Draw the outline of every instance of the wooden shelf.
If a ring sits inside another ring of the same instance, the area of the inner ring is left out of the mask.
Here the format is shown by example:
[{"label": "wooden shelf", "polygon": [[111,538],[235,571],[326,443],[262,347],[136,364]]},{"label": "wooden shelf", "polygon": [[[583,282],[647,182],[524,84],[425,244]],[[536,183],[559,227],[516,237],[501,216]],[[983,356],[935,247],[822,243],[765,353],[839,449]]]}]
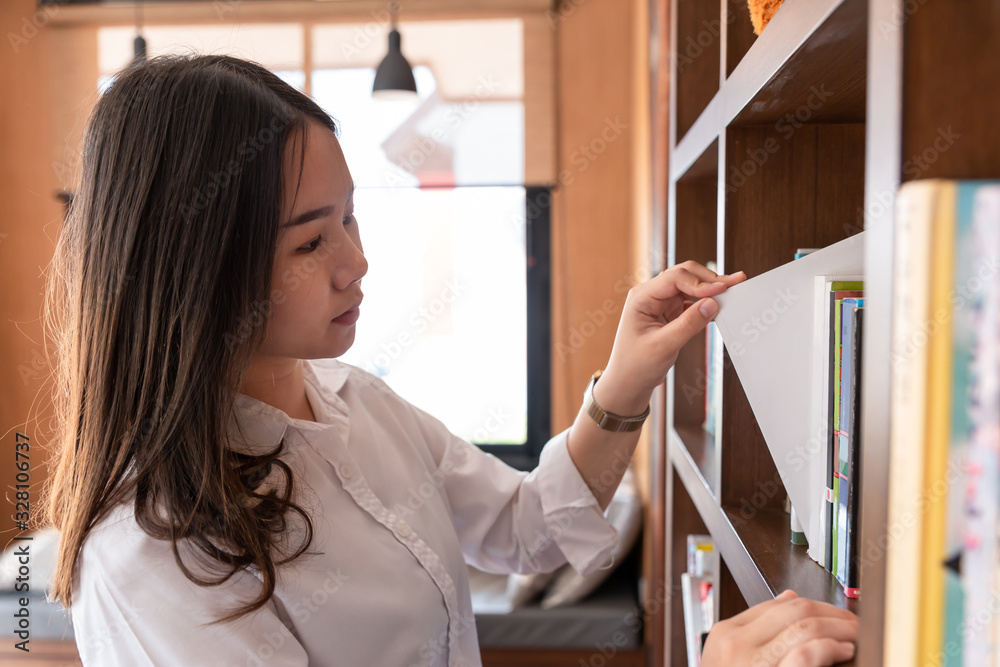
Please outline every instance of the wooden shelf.
[{"label": "wooden shelf", "polygon": [[[810,558],[803,547],[792,545],[788,515],[781,511],[767,508],[749,512],[736,508],[720,507],[711,487],[702,472],[699,461],[704,451],[691,452],[675,432],[670,441],[670,459],[680,479],[721,554],[747,603],[751,605],[771,599],[783,590],[790,588],[802,597],[828,602],[844,608],[856,609],[856,602],[847,598],[836,579]],[[699,442],[693,438],[688,442]]]},{"label": "wooden shelf", "polygon": [[674,425],[674,435],[682,445],[690,463],[696,468],[702,479],[703,484],[711,495],[715,495],[715,481],[717,477],[716,448],[715,437],[698,426]]},{"label": "wooden shelf", "polygon": [[791,544],[789,515],[779,510],[763,509],[751,514],[736,508],[721,508],[733,529],[733,536],[738,543],[727,549],[737,557],[728,559],[730,570],[750,605],[769,599],[787,589],[794,589],[799,596],[829,602],[843,608],[856,610],[857,601],[846,597],[836,578],[808,556],[806,547]]},{"label": "wooden shelf", "polygon": [[865,86],[867,62],[865,55],[867,33],[865,29],[867,6],[866,0],[812,0],[785,4],[754,43],[680,141],[671,157],[670,171],[673,179],[680,178],[729,125],[774,124],[791,114],[790,126],[803,122],[862,122],[865,117]]},{"label": "wooden shelf", "polygon": [[[797,247],[824,247],[865,228],[865,292],[868,305],[863,343],[860,540],[867,547],[859,600],[848,600],[834,577],[809,558],[805,548],[792,546],[782,480],[731,362],[722,355],[718,437],[710,440],[700,428],[706,411],[695,390],[707,367],[703,338],[682,349],[668,382],[666,400],[656,407],[665,420],[668,491],[666,569],[675,590],[686,567],[684,544],[690,532],[709,532],[723,559],[716,583],[718,618],[729,618],[785,589],[858,612],[861,622],[856,663],[867,667],[885,663],[885,637],[901,631],[887,594],[885,549],[870,549],[886,540],[889,468],[891,348],[895,193],[902,182],[925,178],[994,179],[1000,177],[1000,127],[993,113],[1000,103],[999,17],[995,0],[971,0],[956,11],[954,3],[927,1],[914,8],[905,0],[805,0],[784,2],[760,36],[752,36],[744,0],[656,0],[657,7],[671,10],[672,41],[657,51],[673,68],[669,92],[654,102],[654,118],[668,117],[666,158],[654,153],[666,197],[654,211],[666,216],[667,234],[650,237],[669,262],[714,259],[724,271],[745,270],[750,278],[789,261]],[[678,72],[677,66],[693,42],[704,47],[704,56]],[[687,664],[683,638],[673,635],[671,666]],[[677,603],[668,608],[667,624],[683,623]]]}]

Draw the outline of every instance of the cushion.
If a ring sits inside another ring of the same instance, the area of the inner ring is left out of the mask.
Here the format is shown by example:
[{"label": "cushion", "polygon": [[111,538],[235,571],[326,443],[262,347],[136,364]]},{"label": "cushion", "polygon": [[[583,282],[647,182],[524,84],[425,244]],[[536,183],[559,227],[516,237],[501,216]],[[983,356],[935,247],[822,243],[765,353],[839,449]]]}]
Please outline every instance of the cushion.
[{"label": "cushion", "polygon": [[598,588],[611,574],[632,549],[636,542],[642,526],[642,502],[637,488],[633,468],[629,465],[606,511],[606,518],[619,534],[619,542],[612,551],[610,564],[585,576],[568,566],[559,569],[540,603],[541,608],[547,609],[576,603]]},{"label": "cushion", "polygon": [[[476,625],[480,646],[484,649],[517,649],[584,650],[593,652],[597,646],[612,646],[616,651],[635,650],[643,646],[643,611],[639,603],[635,567],[622,566],[592,594],[579,603],[548,610],[542,609],[536,604],[529,604],[506,613],[497,613],[478,608],[474,601]],[[628,559],[634,564],[638,559]]]},{"label": "cushion", "polygon": [[567,565],[546,573],[520,574],[510,574],[507,581],[506,596],[513,608],[520,608],[530,602],[537,596],[543,592],[546,588]]}]

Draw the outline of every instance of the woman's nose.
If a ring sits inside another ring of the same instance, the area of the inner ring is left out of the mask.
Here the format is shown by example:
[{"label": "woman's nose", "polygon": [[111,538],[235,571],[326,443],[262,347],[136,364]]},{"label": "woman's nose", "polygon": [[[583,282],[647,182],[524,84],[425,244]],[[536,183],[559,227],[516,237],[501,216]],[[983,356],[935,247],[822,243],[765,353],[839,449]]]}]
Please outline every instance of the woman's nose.
[{"label": "woman's nose", "polygon": [[355,283],[359,283],[368,270],[368,262],[359,245],[348,237],[342,247],[342,251],[336,259],[338,265],[335,271],[335,288],[344,289]]}]

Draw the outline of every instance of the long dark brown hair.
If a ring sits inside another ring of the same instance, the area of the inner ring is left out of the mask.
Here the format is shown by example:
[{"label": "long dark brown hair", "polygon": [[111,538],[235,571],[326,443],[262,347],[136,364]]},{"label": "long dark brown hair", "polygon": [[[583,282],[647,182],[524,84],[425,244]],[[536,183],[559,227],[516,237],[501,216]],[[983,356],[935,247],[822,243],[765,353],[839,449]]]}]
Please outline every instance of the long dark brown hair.
[{"label": "long dark brown hair", "polygon": [[[56,469],[43,495],[49,522],[61,532],[57,569],[50,596],[70,607],[74,572],[80,550],[92,527],[122,502],[132,503],[137,524],[151,537],[170,541],[176,562],[189,579],[203,586],[219,585],[242,568],[255,567],[264,584],[258,598],[214,623],[235,619],[265,605],[274,593],[276,567],[305,553],[314,535],[308,513],[292,501],[293,482],[290,468],[279,459],[284,443],[260,457],[230,448],[235,398],[251,359],[264,338],[283,189],[283,155],[304,138],[306,120],[313,117],[338,135],[336,123],[312,100],[260,65],[225,56],[158,57],[121,72],[96,104],[85,132],[81,181],[63,226],[47,279],[44,312],[47,335],[53,346]],[[217,579],[198,579],[183,561],[176,545],[184,539],[220,573]],[[274,465],[283,472],[284,483],[261,494],[254,490]],[[293,549],[287,544],[294,512],[304,521],[303,541]]]}]

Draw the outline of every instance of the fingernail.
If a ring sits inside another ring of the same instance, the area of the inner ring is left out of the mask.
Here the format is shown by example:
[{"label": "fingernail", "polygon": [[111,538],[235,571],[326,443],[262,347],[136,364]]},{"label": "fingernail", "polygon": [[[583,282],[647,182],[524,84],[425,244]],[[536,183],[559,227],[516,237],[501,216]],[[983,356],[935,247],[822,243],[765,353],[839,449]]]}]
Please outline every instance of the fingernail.
[{"label": "fingernail", "polygon": [[699,310],[705,318],[710,319],[714,317],[717,313],[719,308],[717,303],[712,299],[707,299],[699,306]]},{"label": "fingernail", "polygon": [[794,591],[789,589],[784,591],[775,598],[778,599],[784,599],[796,596],[795,595]]},{"label": "fingernail", "polygon": [[852,655],[854,654],[856,647],[854,643],[850,642],[840,642],[841,647],[845,651],[849,651],[849,654]]}]

